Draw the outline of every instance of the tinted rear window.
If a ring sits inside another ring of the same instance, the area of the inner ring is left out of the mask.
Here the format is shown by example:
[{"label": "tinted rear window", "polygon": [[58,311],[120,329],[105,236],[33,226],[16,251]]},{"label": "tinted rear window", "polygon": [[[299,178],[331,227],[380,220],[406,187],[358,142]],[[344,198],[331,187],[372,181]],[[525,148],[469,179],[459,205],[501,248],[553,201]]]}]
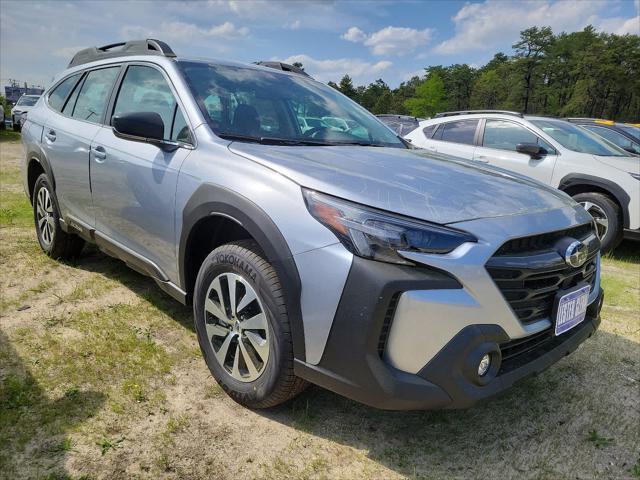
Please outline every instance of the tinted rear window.
[{"label": "tinted rear window", "polygon": [[462,120],[460,121],[450,122],[443,125],[441,140],[455,143],[473,145],[474,141],[475,133],[478,122],[478,120]]},{"label": "tinted rear window", "polygon": [[101,121],[112,86],[120,68],[119,66],[100,69],[89,72],[83,84],[73,110],[72,117],[97,123]]},{"label": "tinted rear window", "polygon": [[439,125],[437,124],[433,125],[431,125],[424,128],[423,131],[424,134],[426,138],[432,138],[433,135]]},{"label": "tinted rear window", "polygon": [[77,74],[69,77],[63,81],[50,93],[48,98],[48,102],[51,107],[57,111],[61,111],[63,107],[65,101],[69,93],[76,83],[79,78],[81,74]]}]

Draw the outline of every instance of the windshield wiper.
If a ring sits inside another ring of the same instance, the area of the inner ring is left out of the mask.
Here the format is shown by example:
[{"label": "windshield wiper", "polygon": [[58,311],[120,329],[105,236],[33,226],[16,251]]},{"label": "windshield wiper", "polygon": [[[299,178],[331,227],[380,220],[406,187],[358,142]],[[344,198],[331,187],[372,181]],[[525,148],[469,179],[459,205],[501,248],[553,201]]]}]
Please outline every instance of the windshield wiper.
[{"label": "windshield wiper", "polygon": [[269,145],[290,145],[295,146],[299,145],[306,146],[329,146],[333,144],[307,139],[291,139],[272,137],[259,137],[230,133],[219,133],[218,136],[228,140],[246,141]]},{"label": "windshield wiper", "polygon": [[358,141],[348,141],[344,142],[334,142],[329,145],[336,146],[357,146],[378,147],[384,147],[388,146],[383,144],[377,143],[364,142]]}]

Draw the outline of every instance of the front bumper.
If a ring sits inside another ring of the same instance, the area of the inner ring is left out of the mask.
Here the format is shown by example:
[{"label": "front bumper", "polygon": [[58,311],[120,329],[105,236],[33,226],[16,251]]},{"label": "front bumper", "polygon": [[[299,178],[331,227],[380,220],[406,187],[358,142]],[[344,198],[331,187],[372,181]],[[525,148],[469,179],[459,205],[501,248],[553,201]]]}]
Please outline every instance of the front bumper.
[{"label": "front bumper", "polygon": [[[442,344],[438,352],[416,372],[408,372],[395,367],[385,357],[385,347],[391,320],[397,307],[398,291],[463,292],[462,284],[446,273],[434,269],[398,266],[365,260],[355,257],[321,361],[316,366],[296,359],[295,374],[313,383],[360,402],[377,408],[393,410],[413,410],[469,407],[480,400],[494,395],[508,388],[521,379],[544,370],[574,350],[598,328],[603,295],[601,288],[591,302],[583,323],[559,337],[551,337],[536,348],[520,355],[500,366],[494,379],[485,385],[480,384],[472,377],[477,368],[478,349],[490,347],[499,352],[503,348],[513,348],[513,341],[501,326],[487,323],[467,325],[448,341]],[[441,318],[443,322],[456,320],[452,318]],[[540,331],[531,338],[541,336]]]}]

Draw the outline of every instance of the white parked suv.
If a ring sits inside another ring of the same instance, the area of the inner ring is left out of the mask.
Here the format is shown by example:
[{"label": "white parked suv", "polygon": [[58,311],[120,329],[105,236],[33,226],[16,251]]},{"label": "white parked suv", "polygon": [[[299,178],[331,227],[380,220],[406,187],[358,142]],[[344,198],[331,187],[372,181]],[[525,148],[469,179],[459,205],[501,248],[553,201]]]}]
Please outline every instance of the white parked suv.
[{"label": "white parked suv", "polygon": [[432,118],[421,122],[419,127],[404,137],[416,146],[431,151],[489,164],[523,174],[560,189],[571,196],[585,208],[595,219],[604,250],[615,248],[623,237],[640,240],[640,158],[632,156],[588,131],[565,120],[546,117],[524,115],[514,112],[485,110],[441,113]]},{"label": "white parked suv", "polygon": [[27,116],[29,110],[34,106],[35,106],[41,95],[22,95],[18,100],[14,106],[11,111],[12,126],[14,131],[20,131],[23,123]]}]

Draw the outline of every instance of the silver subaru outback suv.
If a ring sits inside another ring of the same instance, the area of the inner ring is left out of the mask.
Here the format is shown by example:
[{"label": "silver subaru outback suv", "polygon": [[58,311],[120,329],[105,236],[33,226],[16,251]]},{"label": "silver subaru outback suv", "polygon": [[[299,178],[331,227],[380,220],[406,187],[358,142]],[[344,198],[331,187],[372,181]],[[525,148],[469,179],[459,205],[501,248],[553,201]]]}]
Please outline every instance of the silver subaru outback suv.
[{"label": "silver subaru outback suv", "polygon": [[[602,298],[599,245],[590,214],[564,194],[525,177],[459,159],[412,149],[368,112],[333,89],[284,64],[252,65],[178,58],[164,41],[144,40],[81,50],[31,111],[23,128],[25,189],[32,203],[38,240],[45,254],[62,259],[78,256],[86,241],[154,279],[160,288],[182,303],[192,304],[198,341],[211,374],[233,399],[251,408],[272,407],[296,395],[310,382],[369,405],[389,409],[463,408],[505,389],[526,376],[540,372],[578,347],[598,327]],[[302,131],[299,118],[343,118],[348,130],[324,124]]]}]

